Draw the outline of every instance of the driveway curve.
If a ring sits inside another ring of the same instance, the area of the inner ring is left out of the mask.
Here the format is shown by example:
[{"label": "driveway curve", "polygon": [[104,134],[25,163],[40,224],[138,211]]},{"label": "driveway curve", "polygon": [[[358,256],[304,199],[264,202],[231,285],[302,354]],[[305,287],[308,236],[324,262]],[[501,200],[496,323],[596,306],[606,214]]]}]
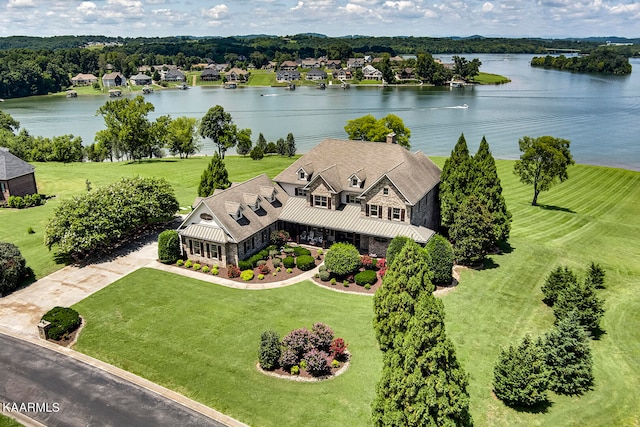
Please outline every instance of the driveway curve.
[{"label": "driveway curve", "polygon": [[225,425],[171,399],[165,397],[147,388],[133,383],[98,367],[56,351],[0,333],[0,371],[2,375],[0,381],[0,406],[8,416],[24,415],[49,427],[64,426],[140,426],[206,426],[221,427]]}]

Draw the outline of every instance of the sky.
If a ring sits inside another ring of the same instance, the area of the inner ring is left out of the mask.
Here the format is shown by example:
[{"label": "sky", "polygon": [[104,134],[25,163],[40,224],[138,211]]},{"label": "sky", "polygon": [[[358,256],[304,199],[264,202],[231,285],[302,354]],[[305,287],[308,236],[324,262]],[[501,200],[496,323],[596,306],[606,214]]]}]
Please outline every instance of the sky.
[{"label": "sky", "polygon": [[319,33],[334,37],[349,35],[386,36],[426,36],[437,37],[478,35],[490,37],[532,37],[555,38],[601,36],[640,37],[640,0],[428,0],[235,0],[215,1],[189,0],[185,1],[167,0],[0,0],[0,36],[22,35],[37,36],[72,35],[97,35],[131,37],[146,36],[151,37],[184,35],[201,36],[226,36],[255,34],[290,35],[301,33]]}]

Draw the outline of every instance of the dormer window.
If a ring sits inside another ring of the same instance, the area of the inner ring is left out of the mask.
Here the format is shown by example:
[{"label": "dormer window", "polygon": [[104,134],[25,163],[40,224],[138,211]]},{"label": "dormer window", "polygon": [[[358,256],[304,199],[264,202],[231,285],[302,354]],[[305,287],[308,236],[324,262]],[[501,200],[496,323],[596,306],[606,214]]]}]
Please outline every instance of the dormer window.
[{"label": "dormer window", "polygon": [[240,206],[233,216],[235,220],[239,220],[242,219],[243,215],[243,208],[244,207]]},{"label": "dormer window", "polygon": [[351,182],[351,186],[354,187],[359,187],[359,185],[358,178],[356,177],[352,177]]},{"label": "dormer window", "polygon": [[301,169],[298,174],[298,179],[301,180],[306,180],[306,175],[305,171]]},{"label": "dormer window", "polygon": [[383,195],[388,195],[389,193],[389,189],[388,187],[384,187],[383,190]]}]

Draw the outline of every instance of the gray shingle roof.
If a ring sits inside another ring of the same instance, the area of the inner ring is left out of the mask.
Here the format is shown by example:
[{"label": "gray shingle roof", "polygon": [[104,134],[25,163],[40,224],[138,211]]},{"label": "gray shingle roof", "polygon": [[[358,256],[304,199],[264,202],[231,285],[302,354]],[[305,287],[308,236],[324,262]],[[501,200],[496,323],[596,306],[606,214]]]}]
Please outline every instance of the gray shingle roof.
[{"label": "gray shingle roof", "polygon": [[15,178],[33,173],[35,168],[28,163],[24,161],[12,154],[5,148],[0,148],[0,180],[7,181]]},{"label": "gray shingle roof", "polygon": [[[230,236],[229,241],[240,242],[270,225],[277,220],[283,206],[288,199],[288,195],[276,186],[265,173],[247,181],[232,186],[225,190],[218,191],[213,195],[202,199],[200,203],[205,203],[219,224]],[[273,188],[276,192],[275,202],[270,202],[262,196],[266,191],[267,187]],[[255,211],[247,204],[247,200],[252,201],[259,200],[260,208]],[[188,233],[205,233],[199,228],[193,228],[193,223],[186,230],[192,229]],[[232,215],[236,213],[242,207],[242,218],[236,220]],[[180,230],[183,235],[186,231]],[[185,223],[189,220],[188,216]]]},{"label": "gray shingle roof", "polygon": [[375,142],[330,139],[326,139],[275,177],[274,181],[302,187],[308,183],[298,179],[297,171],[302,168],[306,171],[318,171],[311,176],[312,181],[316,175],[321,174],[323,179],[329,182],[336,192],[348,190],[350,185],[349,178],[355,173],[364,181],[362,189],[364,193],[376,182],[386,175],[407,199],[410,204],[415,204],[429,191],[440,182],[440,168],[421,152],[412,152],[399,145]]}]

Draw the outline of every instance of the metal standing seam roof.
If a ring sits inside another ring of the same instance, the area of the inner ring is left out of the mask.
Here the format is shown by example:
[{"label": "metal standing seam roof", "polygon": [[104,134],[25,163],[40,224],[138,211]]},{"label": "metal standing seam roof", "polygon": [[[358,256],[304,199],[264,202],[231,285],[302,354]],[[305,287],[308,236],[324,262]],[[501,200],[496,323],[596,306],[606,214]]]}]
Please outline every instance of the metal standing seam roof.
[{"label": "metal standing seam roof", "polygon": [[196,239],[216,242],[220,243],[224,243],[232,241],[221,228],[217,227],[210,226],[198,224],[192,224],[187,227],[179,232],[182,236]]},{"label": "metal standing seam roof", "polygon": [[279,216],[279,220],[295,223],[347,232],[390,238],[402,235],[409,237],[419,243],[426,243],[436,232],[426,227],[412,225],[404,222],[375,219],[361,216],[361,209],[359,205],[346,205],[340,210],[321,209],[316,207],[310,207],[305,198],[290,197]]}]

